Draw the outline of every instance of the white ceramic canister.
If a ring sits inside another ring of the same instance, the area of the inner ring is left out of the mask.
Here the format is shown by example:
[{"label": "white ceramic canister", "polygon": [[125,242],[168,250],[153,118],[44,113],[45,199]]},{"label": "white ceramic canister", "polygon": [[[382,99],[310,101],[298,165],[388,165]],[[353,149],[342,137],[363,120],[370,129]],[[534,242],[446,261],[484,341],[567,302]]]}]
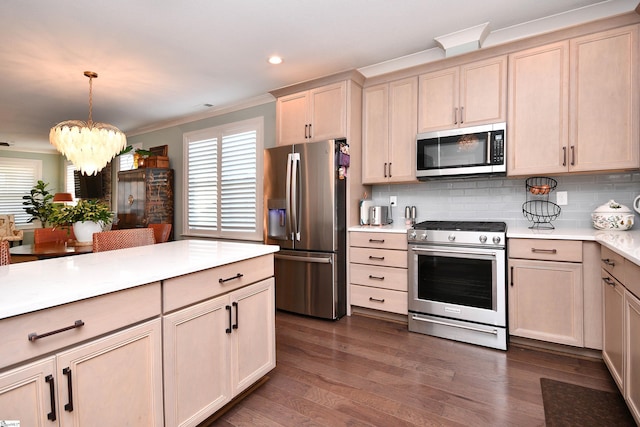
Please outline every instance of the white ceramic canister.
[{"label": "white ceramic canister", "polygon": [[634,215],[631,209],[612,200],[609,200],[608,202],[598,207],[591,215],[594,228],[602,230],[628,230],[633,226],[634,220]]}]

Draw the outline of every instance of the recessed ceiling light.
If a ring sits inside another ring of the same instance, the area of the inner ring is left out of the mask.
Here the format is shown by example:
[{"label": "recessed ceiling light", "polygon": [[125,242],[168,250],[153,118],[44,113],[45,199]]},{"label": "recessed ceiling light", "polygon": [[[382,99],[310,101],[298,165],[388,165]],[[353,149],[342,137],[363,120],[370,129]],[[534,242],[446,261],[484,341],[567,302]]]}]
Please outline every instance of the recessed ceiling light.
[{"label": "recessed ceiling light", "polygon": [[269,63],[274,65],[281,64],[283,61],[281,57],[277,56],[271,56],[268,60]]}]

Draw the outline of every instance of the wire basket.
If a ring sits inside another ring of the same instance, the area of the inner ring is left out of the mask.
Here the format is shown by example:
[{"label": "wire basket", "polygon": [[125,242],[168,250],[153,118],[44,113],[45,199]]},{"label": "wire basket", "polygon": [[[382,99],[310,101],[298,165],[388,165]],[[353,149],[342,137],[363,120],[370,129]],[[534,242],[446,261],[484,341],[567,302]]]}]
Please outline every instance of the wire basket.
[{"label": "wire basket", "polygon": [[545,200],[531,200],[525,202],[522,206],[523,215],[534,224],[528,228],[541,228],[552,229],[556,228],[550,222],[557,219],[560,214],[561,210],[560,206],[552,202]]},{"label": "wire basket", "polygon": [[551,192],[555,190],[557,186],[557,180],[547,177],[531,177],[526,179],[526,190],[530,193],[534,195],[547,195]]}]

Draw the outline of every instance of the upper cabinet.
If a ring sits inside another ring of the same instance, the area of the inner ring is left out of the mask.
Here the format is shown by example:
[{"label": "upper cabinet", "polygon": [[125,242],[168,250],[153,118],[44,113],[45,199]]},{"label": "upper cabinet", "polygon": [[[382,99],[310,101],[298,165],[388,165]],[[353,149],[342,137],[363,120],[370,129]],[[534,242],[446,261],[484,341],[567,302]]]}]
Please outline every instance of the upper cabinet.
[{"label": "upper cabinet", "polygon": [[556,174],[570,172],[621,170],[639,167],[639,134],[638,47],[638,27],[633,25],[517,52],[509,56],[509,111],[507,145],[508,175]]},{"label": "upper cabinet", "polygon": [[417,126],[417,77],[408,78],[365,88],[363,92],[363,157],[362,176],[364,184],[410,182],[416,182],[415,169],[415,142]]},{"label": "upper cabinet", "polygon": [[276,106],[277,110],[277,145],[288,145],[296,143],[311,142],[335,138],[346,137],[347,105],[346,82],[336,83],[300,92],[278,98]]},{"label": "upper cabinet", "polygon": [[502,122],[506,121],[507,56],[497,57],[420,75],[419,80],[418,133],[491,123]]}]

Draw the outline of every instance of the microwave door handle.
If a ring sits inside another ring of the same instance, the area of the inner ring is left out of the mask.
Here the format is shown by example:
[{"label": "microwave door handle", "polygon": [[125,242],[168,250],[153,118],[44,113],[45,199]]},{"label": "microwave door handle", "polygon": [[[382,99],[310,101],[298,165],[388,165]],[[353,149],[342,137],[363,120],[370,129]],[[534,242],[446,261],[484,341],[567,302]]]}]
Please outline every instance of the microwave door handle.
[{"label": "microwave door handle", "polygon": [[492,133],[490,130],[487,134],[487,151],[486,164],[490,165],[491,163],[491,154],[492,138]]}]

